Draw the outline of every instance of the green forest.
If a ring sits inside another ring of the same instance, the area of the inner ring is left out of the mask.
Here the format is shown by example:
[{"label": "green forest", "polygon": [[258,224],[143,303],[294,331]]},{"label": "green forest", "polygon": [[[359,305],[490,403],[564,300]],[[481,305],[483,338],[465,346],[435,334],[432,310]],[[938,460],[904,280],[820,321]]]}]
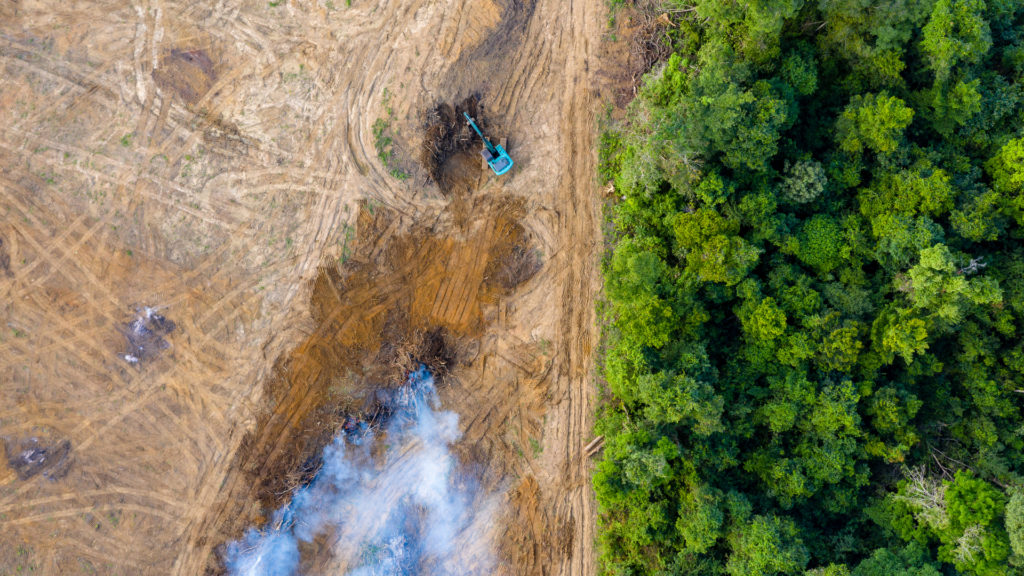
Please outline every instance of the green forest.
[{"label": "green forest", "polygon": [[604,332],[600,371],[603,400],[595,430],[606,438],[593,478],[599,509],[600,569],[607,575],[994,576],[1024,574],[1024,75],[1024,0],[667,0],[654,8],[672,16],[666,31],[672,55],[653,66],[622,117],[607,122],[601,137],[599,177],[611,183],[601,316]]}]

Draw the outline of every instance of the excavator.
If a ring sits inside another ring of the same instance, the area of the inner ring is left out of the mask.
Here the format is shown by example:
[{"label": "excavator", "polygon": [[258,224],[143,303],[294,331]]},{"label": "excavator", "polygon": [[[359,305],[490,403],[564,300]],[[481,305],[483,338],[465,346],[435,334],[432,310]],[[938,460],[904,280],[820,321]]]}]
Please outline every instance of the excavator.
[{"label": "excavator", "polygon": [[495,145],[490,142],[484,135],[468,112],[464,112],[465,117],[472,128],[481,138],[484,144],[484,149],[480,152],[487,164],[496,175],[502,175],[509,171],[513,165],[513,161],[501,144]]}]

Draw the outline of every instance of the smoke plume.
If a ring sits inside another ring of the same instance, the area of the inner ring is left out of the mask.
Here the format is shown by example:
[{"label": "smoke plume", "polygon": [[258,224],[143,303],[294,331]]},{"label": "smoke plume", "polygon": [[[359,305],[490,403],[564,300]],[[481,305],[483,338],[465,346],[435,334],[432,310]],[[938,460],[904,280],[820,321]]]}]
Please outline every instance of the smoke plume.
[{"label": "smoke plume", "polygon": [[[323,466],[311,483],[297,491],[288,505],[275,512],[270,523],[261,531],[250,529],[241,540],[228,544],[226,562],[230,574],[250,576],[279,576],[296,574],[299,570],[300,544],[325,534],[331,544],[336,573],[357,576],[440,574],[489,574],[494,564],[483,534],[490,521],[492,504],[480,496],[476,482],[459,474],[451,446],[459,437],[457,414],[440,410],[433,378],[425,366],[410,374],[407,383],[393,392],[389,405],[392,415],[386,430],[378,439],[369,432],[358,434],[340,433],[323,452]],[[382,442],[385,447],[383,456],[373,457]]]}]

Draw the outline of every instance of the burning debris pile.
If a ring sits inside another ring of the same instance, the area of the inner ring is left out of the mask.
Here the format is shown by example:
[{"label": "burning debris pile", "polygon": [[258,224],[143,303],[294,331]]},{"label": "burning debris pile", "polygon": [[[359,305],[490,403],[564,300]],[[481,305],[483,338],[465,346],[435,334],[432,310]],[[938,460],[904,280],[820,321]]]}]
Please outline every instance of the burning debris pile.
[{"label": "burning debris pile", "polygon": [[300,546],[325,536],[341,572],[353,576],[418,574],[422,573],[487,574],[493,566],[489,553],[481,552],[455,562],[455,556],[480,546],[466,544],[465,539],[480,540],[476,527],[490,523],[489,513],[474,506],[478,492],[476,482],[459,474],[451,446],[459,437],[457,414],[440,410],[432,373],[423,365],[408,375],[405,385],[386,391],[389,416],[381,434],[358,423],[345,427],[324,450],[321,469],[309,484],[296,491],[290,503],[275,512],[270,522],[261,532],[251,528],[241,540],[228,544],[225,562],[230,574],[251,576],[296,574],[300,566]]},{"label": "burning debris pile", "polygon": [[136,364],[154,358],[170,346],[169,342],[164,338],[176,329],[175,323],[158,313],[158,308],[144,307],[138,311],[138,316],[121,330],[126,339],[126,351],[122,358],[131,364]]},{"label": "burning debris pile", "polygon": [[70,441],[64,440],[55,441],[37,437],[31,437],[18,441],[12,441],[5,438],[4,442],[8,465],[13,469],[21,480],[26,480],[41,473],[48,479],[53,480],[63,477],[70,467],[71,461],[70,457],[71,447]]}]

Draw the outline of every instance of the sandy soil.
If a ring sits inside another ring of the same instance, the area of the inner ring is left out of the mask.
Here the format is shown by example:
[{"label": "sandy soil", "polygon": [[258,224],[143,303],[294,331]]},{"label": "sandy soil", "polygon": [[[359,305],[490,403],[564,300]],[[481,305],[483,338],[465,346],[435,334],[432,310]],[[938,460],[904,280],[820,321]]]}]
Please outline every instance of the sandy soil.
[{"label": "sandy soil", "polygon": [[[584,448],[592,438],[594,321],[601,216],[594,167],[597,59],[602,46],[603,4],[598,0],[399,0],[143,2],[18,0],[0,3],[0,435],[0,573],[193,575],[220,571],[220,548],[282,501],[343,411],[365,410],[367,394],[422,352],[429,335],[441,333],[452,358],[441,400],[461,415],[463,460],[484,466],[486,483],[504,495],[493,537],[506,574],[593,575],[594,504]],[[452,161],[465,186],[440,189],[420,164],[427,110],[479,94],[488,132],[508,138],[516,169],[498,180],[458,154]],[[147,318],[147,308],[174,324],[131,340],[134,322]],[[393,142],[387,166],[378,156],[374,124]],[[329,569],[330,559],[303,564],[313,572]]]}]

